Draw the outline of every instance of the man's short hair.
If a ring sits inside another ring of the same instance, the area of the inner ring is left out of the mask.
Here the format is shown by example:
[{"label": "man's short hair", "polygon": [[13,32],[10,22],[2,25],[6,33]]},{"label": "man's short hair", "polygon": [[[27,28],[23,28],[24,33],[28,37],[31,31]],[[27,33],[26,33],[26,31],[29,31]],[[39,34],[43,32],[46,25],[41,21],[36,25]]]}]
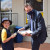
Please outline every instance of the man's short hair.
[{"label": "man's short hair", "polygon": [[26,7],[31,6],[33,8],[32,4],[29,2],[30,3],[26,3],[25,6]]},{"label": "man's short hair", "polygon": [[25,7],[30,6],[34,9],[37,7],[37,2],[28,2],[30,3],[26,3],[25,6]]}]

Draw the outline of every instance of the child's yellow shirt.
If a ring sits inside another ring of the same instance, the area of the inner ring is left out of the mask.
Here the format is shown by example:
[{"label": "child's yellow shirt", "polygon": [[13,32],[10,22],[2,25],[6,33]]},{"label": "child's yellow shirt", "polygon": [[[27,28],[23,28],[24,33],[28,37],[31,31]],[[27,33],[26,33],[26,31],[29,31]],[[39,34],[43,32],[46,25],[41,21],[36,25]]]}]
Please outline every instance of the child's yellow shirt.
[{"label": "child's yellow shirt", "polygon": [[2,29],[1,36],[1,40],[4,41],[7,39],[7,33],[6,29]]}]

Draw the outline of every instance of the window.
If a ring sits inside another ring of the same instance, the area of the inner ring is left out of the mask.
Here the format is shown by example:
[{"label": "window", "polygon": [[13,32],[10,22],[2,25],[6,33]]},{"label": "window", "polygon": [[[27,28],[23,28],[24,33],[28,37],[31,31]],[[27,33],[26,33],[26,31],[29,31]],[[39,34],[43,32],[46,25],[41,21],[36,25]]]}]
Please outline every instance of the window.
[{"label": "window", "polygon": [[[0,24],[2,19],[2,18],[6,17],[10,18],[8,17],[13,15],[9,13],[6,13],[7,12],[12,12],[12,0],[0,0],[0,6],[1,4],[0,9],[2,13],[0,13]],[[5,12],[5,13],[4,13],[4,12]]]}]

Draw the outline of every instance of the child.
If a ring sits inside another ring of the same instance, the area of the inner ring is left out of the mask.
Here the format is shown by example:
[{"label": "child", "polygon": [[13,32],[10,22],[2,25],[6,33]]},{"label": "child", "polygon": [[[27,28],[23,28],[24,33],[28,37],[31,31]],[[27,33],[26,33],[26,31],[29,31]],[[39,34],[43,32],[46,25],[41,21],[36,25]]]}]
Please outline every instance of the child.
[{"label": "child", "polygon": [[16,35],[12,36],[9,29],[8,29],[11,24],[12,24],[12,20],[11,22],[8,18],[3,18],[1,24],[1,25],[3,28],[1,34],[2,45],[2,49],[5,50],[14,50],[13,39]]}]

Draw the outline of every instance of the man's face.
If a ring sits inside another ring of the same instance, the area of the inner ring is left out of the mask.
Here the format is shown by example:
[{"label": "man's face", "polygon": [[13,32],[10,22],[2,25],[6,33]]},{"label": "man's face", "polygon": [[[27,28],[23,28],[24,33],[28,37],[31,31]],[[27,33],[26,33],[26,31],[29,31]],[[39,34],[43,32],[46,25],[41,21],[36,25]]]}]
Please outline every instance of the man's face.
[{"label": "man's face", "polygon": [[25,9],[26,13],[30,12],[32,10],[31,6],[29,6],[25,7]]},{"label": "man's face", "polygon": [[10,22],[8,21],[4,21],[2,24],[4,27],[8,29],[10,25]]}]

